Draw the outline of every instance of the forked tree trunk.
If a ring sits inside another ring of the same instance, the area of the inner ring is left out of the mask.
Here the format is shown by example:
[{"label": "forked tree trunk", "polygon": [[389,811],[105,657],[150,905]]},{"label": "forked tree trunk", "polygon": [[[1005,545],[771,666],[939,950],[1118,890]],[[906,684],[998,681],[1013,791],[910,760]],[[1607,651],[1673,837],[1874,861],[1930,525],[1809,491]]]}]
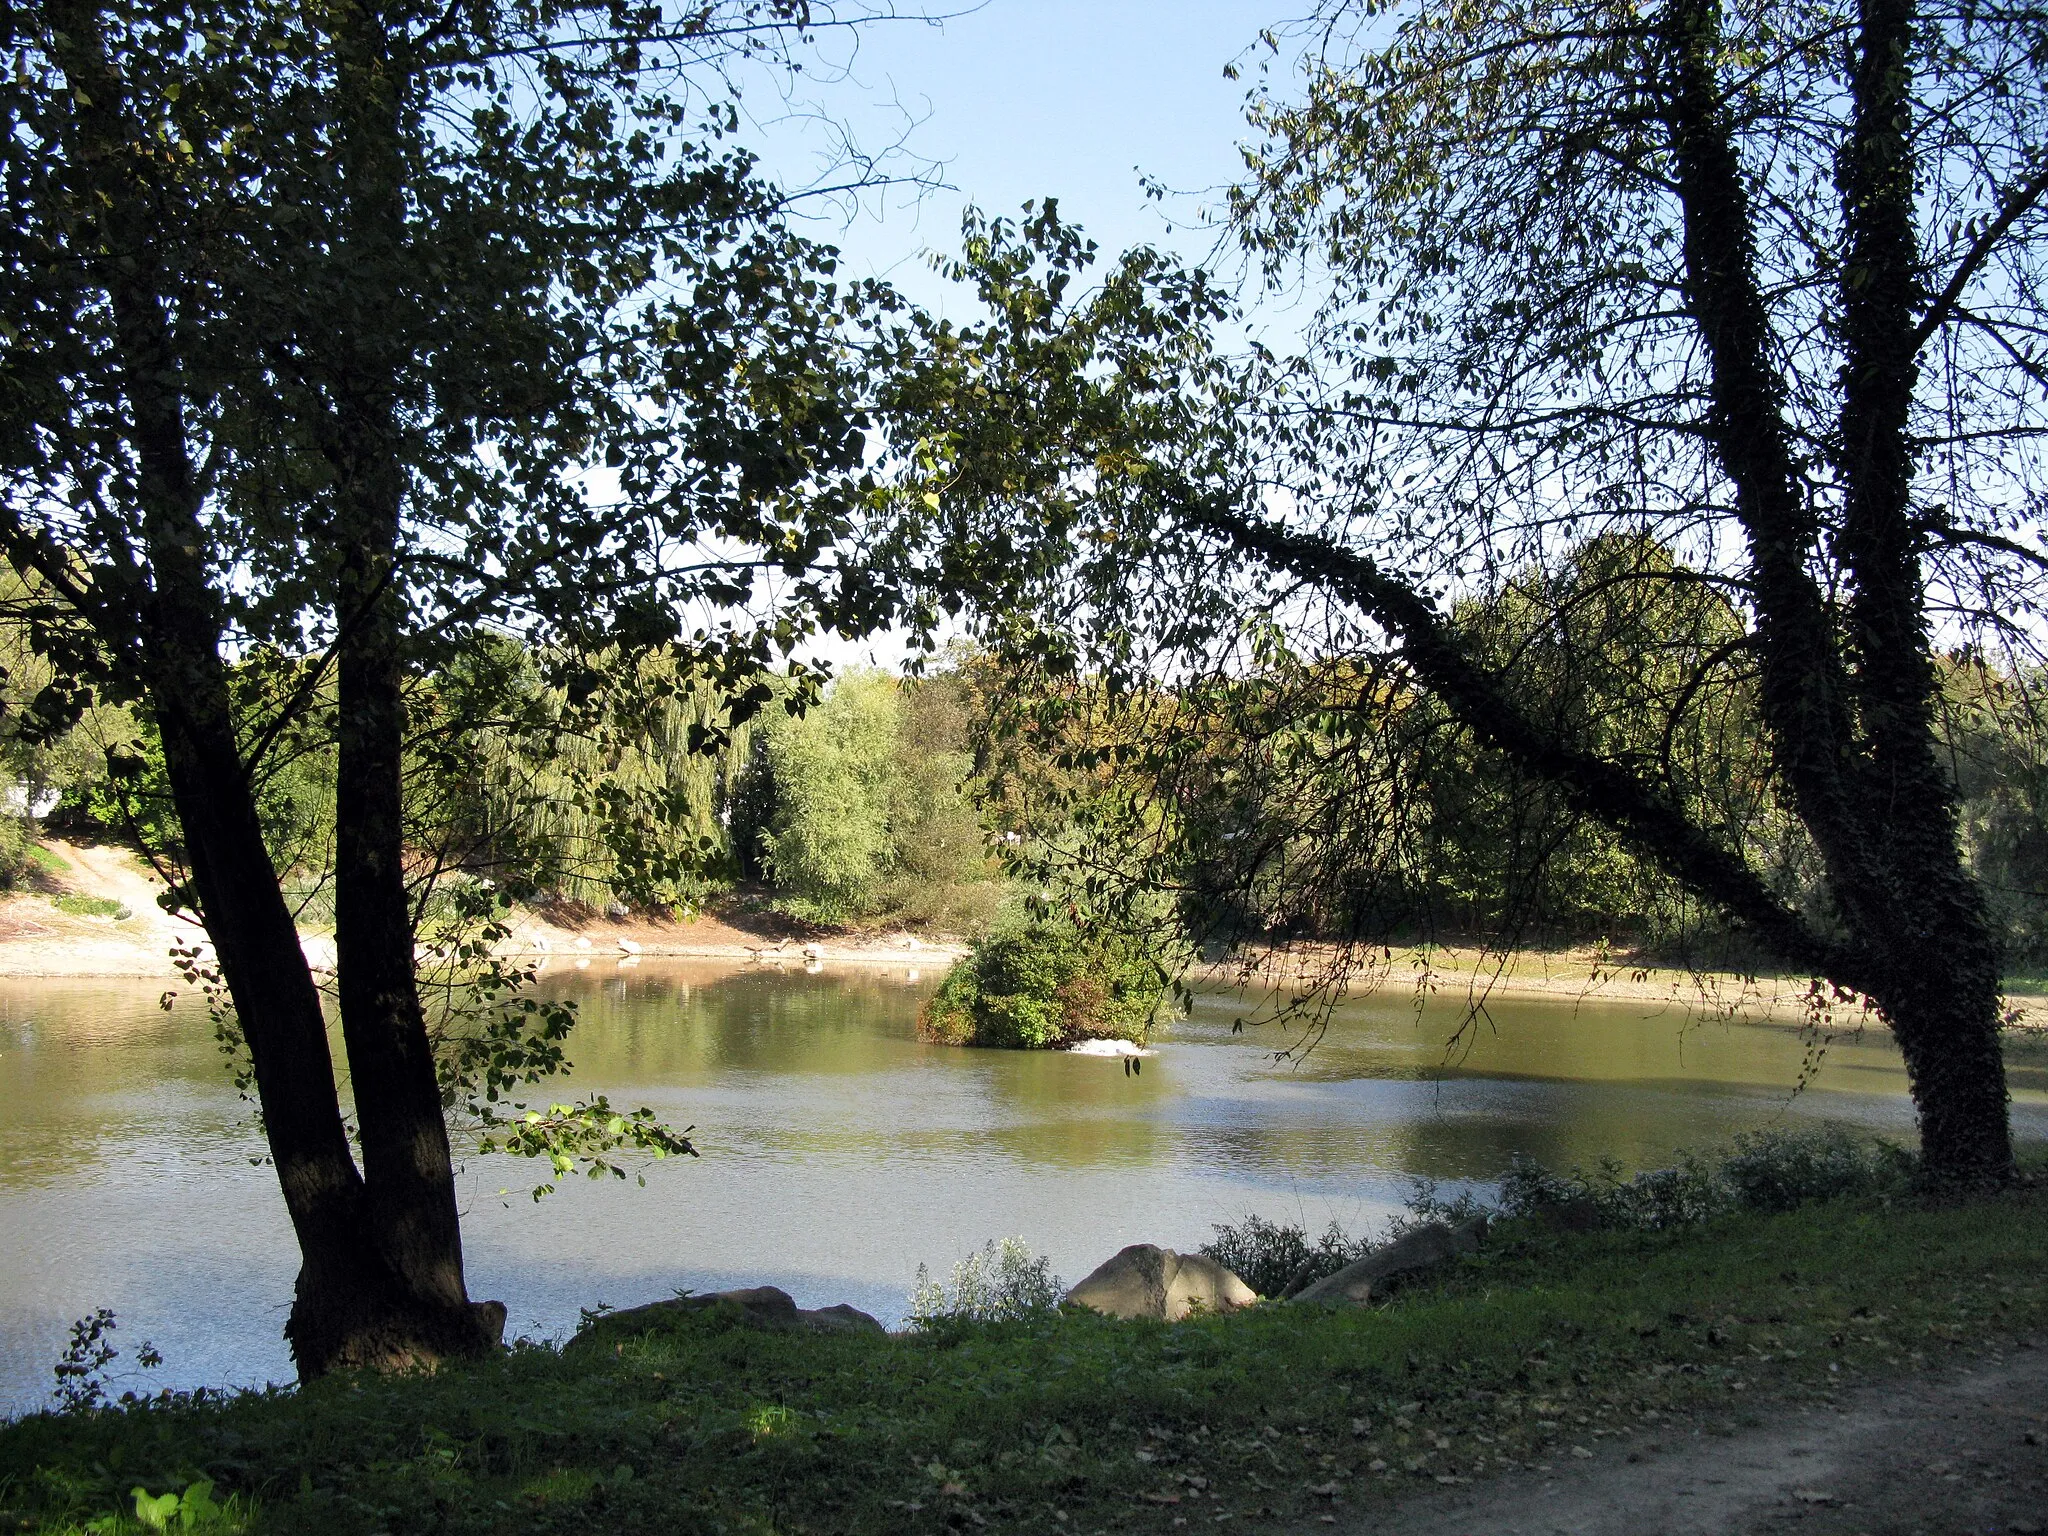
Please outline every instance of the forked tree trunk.
[{"label": "forked tree trunk", "polygon": [[[1941,763],[1933,710],[1937,690],[1912,494],[1915,467],[1910,415],[1917,376],[1919,281],[1911,139],[1912,0],[1862,0],[1850,66],[1851,124],[1836,168],[1848,246],[1842,266],[1840,335],[1845,353],[1835,463],[1842,494],[1838,525],[1824,536],[1807,478],[1795,466],[1768,308],[1756,279],[1753,217],[1720,72],[1723,48],[1716,0],[1670,0],[1664,19],[1664,101],[1684,218],[1687,299],[1709,359],[1708,435],[1735,491],[1736,514],[1748,537],[1761,664],[1761,701],[1779,770],[1825,864],[1828,892],[1846,937],[1828,974],[1875,1000],[1900,1042],[1922,1130],[1923,1167],[1934,1182],[1959,1188],[1996,1187],[2014,1175],[1998,1020],[2001,948],[1979,888],[1961,858],[1956,787]],[[1847,600],[1833,607],[1811,571],[1828,537],[1847,574]]]}]

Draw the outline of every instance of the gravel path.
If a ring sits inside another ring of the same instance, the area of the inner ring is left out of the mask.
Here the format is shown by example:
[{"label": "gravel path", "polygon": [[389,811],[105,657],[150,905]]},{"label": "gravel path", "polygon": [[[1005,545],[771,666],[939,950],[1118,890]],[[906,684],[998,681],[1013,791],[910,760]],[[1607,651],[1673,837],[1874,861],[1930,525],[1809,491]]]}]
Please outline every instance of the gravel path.
[{"label": "gravel path", "polygon": [[1340,1516],[1305,1528],[1377,1536],[1807,1536],[2027,1536],[2048,1532],[2048,1348],[2036,1345],[1947,1373],[1897,1379],[1846,1393],[1835,1405],[1757,1405],[1741,1423],[1707,1414],[1690,1424],[1672,1422],[1587,1460],[1555,1462],[1553,1473],[1513,1473],[1471,1489],[1446,1490]]}]

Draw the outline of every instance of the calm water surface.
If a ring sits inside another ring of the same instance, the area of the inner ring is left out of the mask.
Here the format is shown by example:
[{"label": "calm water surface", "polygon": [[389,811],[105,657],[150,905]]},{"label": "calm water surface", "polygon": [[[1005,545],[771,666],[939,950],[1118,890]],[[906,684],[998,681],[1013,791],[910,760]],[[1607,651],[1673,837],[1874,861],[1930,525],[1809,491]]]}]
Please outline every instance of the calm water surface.
[{"label": "calm water surface", "polygon": [[[1500,1003],[1468,1053],[1446,1062],[1453,1012],[1417,1017],[1400,997],[1350,1004],[1305,1064],[1275,1063],[1272,1035],[1232,1035],[1233,999],[1203,997],[1134,1078],[1116,1060],[925,1047],[914,1038],[915,1009],[936,982],[897,970],[830,968],[817,975],[672,963],[615,970],[600,966],[549,983],[582,1001],[576,1084],[695,1127],[702,1159],[649,1167],[646,1185],[575,1181],[536,1206],[534,1165],[472,1159],[461,1176],[471,1294],[506,1299],[514,1332],[561,1337],[591,1304],[632,1305],[689,1289],[777,1283],[808,1306],[847,1301],[896,1322],[920,1261],[940,1271],[993,1236],[1022,1234],[1071,1281],[1131,1241],[1190,1248],[1244,1213],[1361,1229],[1393,1210],[1418,1176],[1454,1183],[1495,1179],[1517,1151],[1560,1165],[1612,1155],[1640,1167],[1748,1127],[1825,1118],[1908,1137],[1912,1126],[1897,1054],[1878,1032],[1835,1040],[1812,1086],[1794,1097],[1804,1047],[1790,1029],[1697,1022],[1644,1004]],[[139,1386],[258,1382],[290,1376],[280,1336],[296,1264],[288,1224],[245,1106],[228,1083],[202,1011],[162,1012],[148,983],[0,981],[0,1413],[39,1405],[69,1320],[101,1305],[117,1310],[121,1342],[155,1341],[168,1362]],[[2048,1057],[2014,1060],[2014,1123],[2024,1136],[2048,1137]]]}]

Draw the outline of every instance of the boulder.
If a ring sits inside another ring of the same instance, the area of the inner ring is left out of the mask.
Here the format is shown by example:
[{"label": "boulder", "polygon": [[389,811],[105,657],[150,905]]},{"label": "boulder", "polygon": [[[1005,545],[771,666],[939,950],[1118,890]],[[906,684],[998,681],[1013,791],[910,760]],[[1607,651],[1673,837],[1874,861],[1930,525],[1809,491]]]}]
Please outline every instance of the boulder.
[{"label": "boulder", "polygon": [[800,1322],[805,1326],[819,1332],[886,1333],[884,1326],[872,1316],[855,1308],[849,1304],[842,1303],[828,1307],[807,1311],[800,1309],[797,1314]]},{"label": "boulder", "polygon": [[1178,1321],[1198,1311],[1220,1313],[1256,1303],[1257,1296],[1239,1276],[1204,1255],[1181,1255],[1172,1250],[1142,1243],[1121,1250],[1071,1289],[1065,1300],[1118,1318]]},{"label": "boulder", "polygon": [[1434,1268],[1458,1257],[1478,1251],[1488,1223],[1483,1215],[1454,1227],[1437,1221],[1417,1227],[1330,1275],[1301,1289],[1293,1298],[1294,1302],[1341,1306],[1365,1305],[1377,1295],[1383,1295],[1398,1279]]},{"label": "boulder", "polygon": [[777,1287],[765,1286],[686,1296],[601,1315],[570,1340],[564,1351],[665,1332],[713,1317],[727,1325],[769,1331],[807,1331],[823,1333],[887,1332],[878,1320],[846,1303],[813,1310],[799,1309],[790,1295]]}]

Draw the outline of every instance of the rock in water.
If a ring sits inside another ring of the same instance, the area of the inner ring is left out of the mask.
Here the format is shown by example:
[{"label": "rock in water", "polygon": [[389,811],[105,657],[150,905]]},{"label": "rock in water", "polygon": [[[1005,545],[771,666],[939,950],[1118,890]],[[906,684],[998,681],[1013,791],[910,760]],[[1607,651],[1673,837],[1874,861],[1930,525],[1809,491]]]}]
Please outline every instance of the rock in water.
[{"label": "rock in water", "polygon": [[1256,1294],[1236,1274],[1204,1255],[1179,1255],[1173,1250],[1142,1243],[1123,1249],[1071,1289],[1065,1300],[1115,1317],[1178,1321],[1197,1311],[1220,1313],[1256,1303]]},{"label": "rock in water", "polygon": [[1482,1216],[1453,1227],[1437,1221],[1417,1228],[1303,1289],[1292,1299],[1297,1302],[1339,1306],[1367,1304],[1376,1293],[1383,1293],[1396,1278],[1433,1268],[1460,1256],[1478,1251],[1487,1223]]}]

